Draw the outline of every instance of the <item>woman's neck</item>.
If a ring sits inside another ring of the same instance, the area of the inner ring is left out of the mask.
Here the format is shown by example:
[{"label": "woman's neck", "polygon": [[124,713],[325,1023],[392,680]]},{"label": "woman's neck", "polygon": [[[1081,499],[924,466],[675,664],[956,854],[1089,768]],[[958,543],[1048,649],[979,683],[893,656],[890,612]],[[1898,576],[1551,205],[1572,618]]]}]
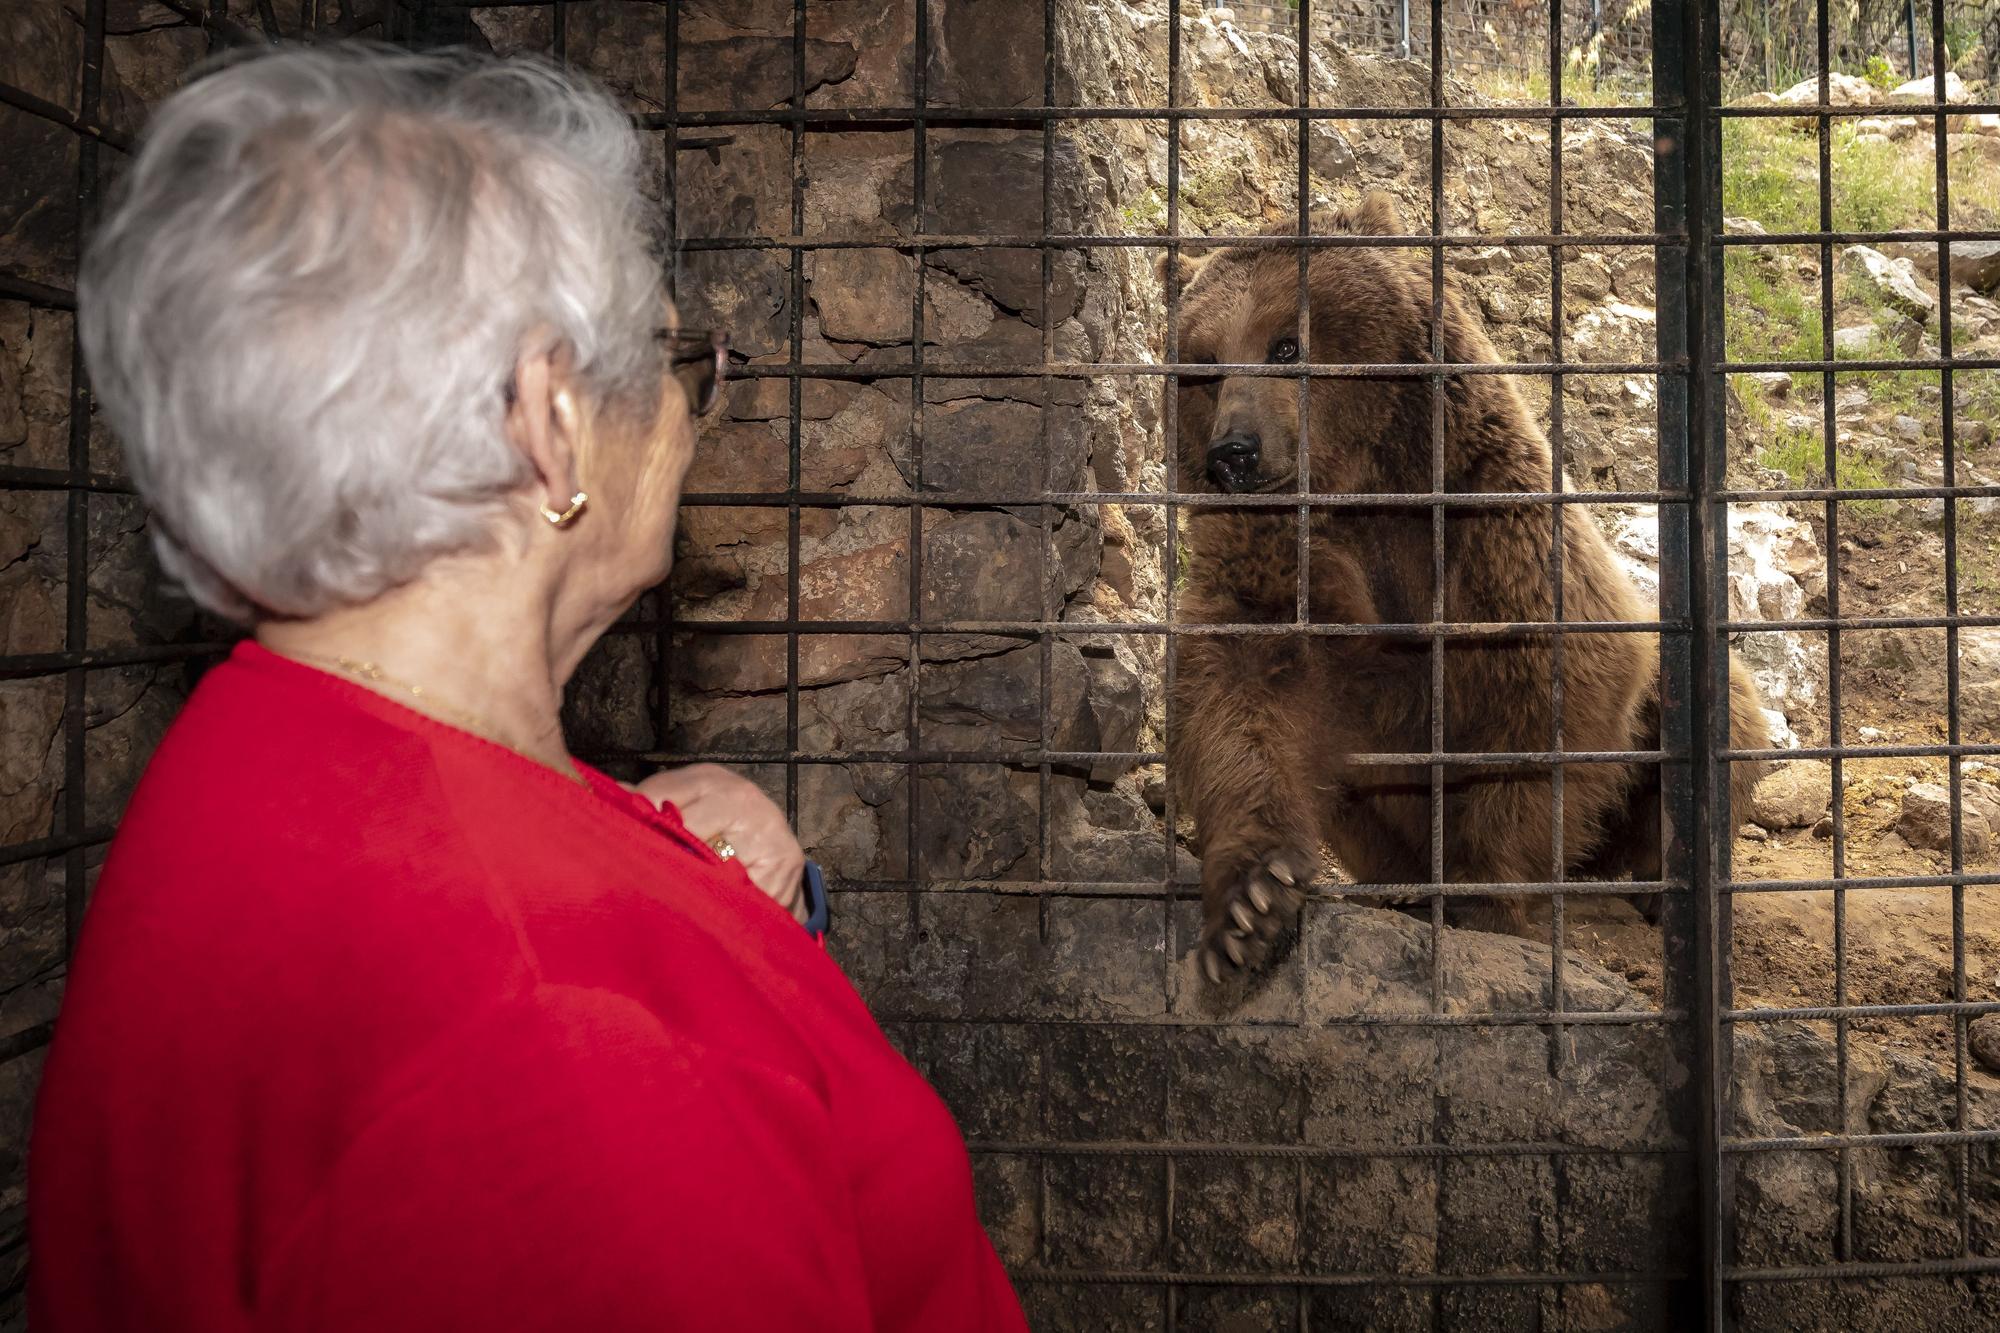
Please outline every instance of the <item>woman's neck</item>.
[{"label": "woman's neck", "polygon": [[517,566],[501,572],[437,566],[418,581],[366,603],[305,620],[263,622],[255,635],[265,648],[343,673],[396,702],[506,746],[571,776],[575,771],[561,729],[562,688],[575,659],[573,646],[558,642],[550,602],[527,569]]}]

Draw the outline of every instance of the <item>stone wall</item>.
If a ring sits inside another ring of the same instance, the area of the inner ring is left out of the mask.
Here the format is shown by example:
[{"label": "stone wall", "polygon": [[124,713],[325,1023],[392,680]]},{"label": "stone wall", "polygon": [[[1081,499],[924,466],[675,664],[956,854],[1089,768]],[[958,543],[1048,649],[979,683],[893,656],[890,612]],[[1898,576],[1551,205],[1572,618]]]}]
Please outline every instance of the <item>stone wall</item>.
[{"label": "stone wall", "polygon": [[[186,602],[158,584],[138,502],[115,487],[67,490],[72,442],[72,315],[65,295],[74,284],[82,140],[70,129],[10,105],[0,105],[0,279],[0,437],[0,652],[10,663],[0,677],[0,847],[33,849],[53,838],[70,845],[79,816],[87,845],[43,855],[14,853],[0,869],[0,1143],[0,1323],[18,1328],[25,1139],[48,1028],[60,998],[69,929],[67,908],[80,905],[102,859],[101,832],[110,828],[204,655],[151,657],[150,649],[214,639]],[[107,11],[103,80],[95,120],[121,142],[207,47],[205,37],[164,8],[136,0],[113,0]],[[72,116],[82,114],[83,4],[28,0],[0,11],[0,82]],[[92,421],[84,424],[88,474],[118,473],[117,444]],[[115,175],[121,155],[107,144],[96,155],[102,179]],[[70,785],[72,747],[80,761],[80,786]],[[72,606],[72,579],[82,581],[80,605]]]},{"label": "stone wall", "polygon": [[[404,36],[564,56],[608,82],[641,115],[659,189],[672,191],[685,318],[728,328],[753,367],[701,440],[670,598],[649,598],[593,655],[571,688],[569,726],[579,749],[617,766],[709,753],[742,761],[793,807],[804,841],[836,879],[836,952],[893,1037],[950,1101],[973,1147],[982,1212],[1039,1329],[1683,1329],[1695,1263],[1693,1053],[1686,1024],[1655,1016],[1670,949],[1621,969],[1565,952],[1562,1004],[1614,1020],[1537,1026],[1518,1017],[1553,1005],[1551,949],[1335,899],[1309,905],[1298,944],[1247,997],[1206,993],[1192,967],[1197,905],[1162,888],[1194,873],[1163,821],[1164,636],[1091,627],[1160,625],[1167,597],[1165,475],[1159,378],[1004,374],[1042,360],[1121,367],[1161,357],[1165,303],[1145,247],[1064,248],[1036,250],[970,244],[911,253],[916,236],[1161,235],[1167,211],[1163,121],[932,122],[919,143],[907,116],[813,122],[796,143],[786,124],[659,125],[658,112],[773,111],[792,98],[793,7],[785,0],[591,1],[554,8],[398,9]],[[197,643],[217,638],[151,572],[141,511],[114,488],[74,499],[18,470],[68,466],[70,318],[60,301],[0,300],[0,627],[11,655]],[[1161,0],[1057,0],[1055,32],[1021,0],[929,0],[925,100],[935,109],[1039,106],[1049,40],[1059,104],[1164,105],[1168,26]],[[194,668],[143,663],[87,671],[79,714],[59,673],[0,679],[0,804],[10,844],[62,831],[73,799],[107,827]],[[1453,122],[1444,165],[1449,226],[1492,233],[1493,247],[1449,252],[1506,356],[1546,360],[1553,326],[1546,250],[1505,241],[1548,228],[1547,122]],[[1841,1098],[1829,1030],[1807,1023],[1738,1028],[1728,1132],[1748,1137],[1935,1130],[1949,1123],[1952,1090],[1926,1063],[1857,1043]],[[1986,1144],[1852,1152],[1859,1259],[1925,1258],[1949,1248],[1961,1168],[1982,1246],[2000,1218]],[[64,289],[75,267],[75,136],[0,105],[0,273]],[[803,96],[827,111],[909,106],[918,68],[912,0],[815,0],[806,11]],[[1183,127],[1180,210],[1184,230],[1240,231],[1294,214],[1294,124],[1211,120]],[[1737,1261],[1768,1268],[1828,1262],[1840,1204],[1829,1154],[1746,1154],[1728,1177]],[[66,878],[95,866],[98,848],[0,869],[0,1040],[47,1022],[60,995]],[[1985,1286],[1958,1281],[1745,1286],[1736,1296],[1745,1329],[1838,1329],[1923,1306],[1933,1327],[1972,1327],[1993,1315]],[[1644,491],[1658,478],[1651,380],[1574,376],[1565,383],[1564,459],[1579,486]],[[1624,362],[1653,356],[1653,253],[1648,246],[1566,251],[1564,329],[1569,355]],[[1306,144],[1314,206],[1382,186],[1428,231],[1429,125],[1316,121]],[[1588,120],[1564,132],[1570,230],[1651,232],[1650,125]],[[1300,67],[1290,40],[1191,15],[1183,25],[1184,105],[1292,105]],[[144,0],[112,4],[102,115],[129,130],[207,48],[207,36]],[[1793,618],[1814,597],[1812,531],[1776,512],[1746,523],[1732,615]],[[33,0],[6,15],[0,81],[74,109],[81,80],[81,10]],[[1421,106],[1425,69],[1324,47],[1306,63],[1316,101]],[[39,1054],[0,1066],[0,1242],[20,1234],[20,1151]],[[69,505],[84,506],[87,638],[66,642]],[[1782,685],[1823,674],[1773,633],[1772,698],[1804,734],[1813,708]],[[1652,512],[1629,506],[1606,523],[1642,576],[1658,558]],[[70,738],[84,749],[84,792],[63,789]],[[92,470],[116,474],[116,444],[92,432]],[[1995,1124],[1990,1099],[1975,1089],[1970,1124]],[[227,24],[255,26],[256,7],[235,0]],[[1547,417],[1547,380],[1523,386]]]}]

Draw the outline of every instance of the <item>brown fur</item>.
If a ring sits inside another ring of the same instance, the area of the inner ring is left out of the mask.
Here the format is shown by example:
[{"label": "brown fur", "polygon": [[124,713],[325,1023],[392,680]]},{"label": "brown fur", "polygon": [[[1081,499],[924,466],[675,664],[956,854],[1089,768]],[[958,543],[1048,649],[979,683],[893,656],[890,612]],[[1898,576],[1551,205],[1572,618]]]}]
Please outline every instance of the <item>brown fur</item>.
[{"label": "brown fur", "polygon": [[[1171,769],[1179,803],[1195,817],[1203,867],[1205,968],[1253,967],[1293,922],[1323,843],[1357,881],[1418,886],[1433,880],[1429,767],[1356,763],[1356,756],[1430,752],[1433,742],[1431,642],[1423,637],[1190,634],[1177,636]],[[1587,870],[1595,877],[1659,877],[1658,774],[1652,765],[1564,764],[1560,868],[1555,853],[1550,767],[1446,767],[1443,794],[1442,878],[1457,883],[1543,881]],[[1313,624],[1426,624],[1433,618],[1432,510],[1426,504],[1385,504],[1314,510],[1307,554]],[[1433,388],[1422,378],[1313,378],[1308,391],[1311,490],[1323,493],[1424,493],[1433,489]],[[1310,361],[1337,365],[1433,361],[1429,256],[1378,247],[1316,249],[1308,274]],[[1298,600],[1298,509],[1279,505],[1185,510],[1181,520],[1188,560],[1176,617],[1182,625],[1293,622]],[[1449,753],[1554,750],[1555,639],[1547,634],[1448,638],[1442,651],[1442,748]],[[1553,621],[1551,552],[1555,506],[1527,503],[1444,510],[1442,613],[1447,622]],[[1180,360],[1245,364],[1271,360],[1276,340],[1299,334],[1296,250],[1234,248],[1183,261]],[[1658,748],[1657,640],[1632,631],[1562,637],[1562,750],[1597,751]],[[1458,375],[1442,381],[1445,492],[1546,492],[1554,484],[1550,448],[1507,375]],[[1299,380],[1239,376],[1183,381],[1178,400],[1177,487],[1214,491],[1204,464],[1210,443],[1249,429],[1262,436],[1260,475],[1237,491],[1298,492]],[[1589,513],[1572,505],[1561,515],[1563,621],[1644,621],[1649,617]],[[1448,287],[1439,324],[1444,362],[1491,363],[1499,359],[1477,319]],[[1527,924],[1521,898],[1453,899],[1455,921],[1519,934]],[[1392,203],[1374,194],[1359,208],[1319,222],[1320,230],[1400,235]],[[1766,736],[1753,685],[1735,670],[1734,743],[1761,747]],[[1741,764],[1740,813],[1755,775]]]}]

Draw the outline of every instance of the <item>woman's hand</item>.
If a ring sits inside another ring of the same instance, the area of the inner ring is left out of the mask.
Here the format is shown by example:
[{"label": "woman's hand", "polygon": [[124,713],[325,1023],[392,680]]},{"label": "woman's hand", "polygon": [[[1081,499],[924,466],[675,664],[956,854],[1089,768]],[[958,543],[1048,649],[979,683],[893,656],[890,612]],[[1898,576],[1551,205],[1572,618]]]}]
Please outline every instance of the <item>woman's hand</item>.
[{"label": "woman's hand", "polygon": [[802,882],[806,855],[780,809],[752,781],[716,764],[698,764],[656,773],[630,788],[656,804],[670,803],[677,807],[688,830],[706,842],[719,836],[727,840],[754,884],[803,924],[808,911]]}]

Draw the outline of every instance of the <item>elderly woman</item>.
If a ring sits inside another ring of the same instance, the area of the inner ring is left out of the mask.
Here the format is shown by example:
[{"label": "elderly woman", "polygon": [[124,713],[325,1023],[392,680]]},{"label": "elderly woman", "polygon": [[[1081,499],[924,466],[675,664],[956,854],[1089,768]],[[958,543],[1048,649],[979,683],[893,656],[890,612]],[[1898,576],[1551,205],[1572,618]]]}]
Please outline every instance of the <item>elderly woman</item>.
[{"label": "elderly woman", "polygon": [[88,916],[37,1114],[30,1187],[33,1319],[40,1330],[1013,1330],[1023,1326],[1015,1298],[975,1216],[967,1154],[944,1105],[890,1046],[841,973],[791,912],[803,856],[768,800],[720,770],[678,771],[626,788],[571,758],[559,723],[564,684],[596,638],[665,573],[695,415],[715,399],[721,340],[670,327],[630,126],[606,96],[551,68],[464,58],[321,50],[271,54],[205,77],[162,107],[88,255],[80,293],[82,335],[96,387],[152,511],[162,562],[202,605],[251,626],[255,635],[201,682],[136,792]]}]

